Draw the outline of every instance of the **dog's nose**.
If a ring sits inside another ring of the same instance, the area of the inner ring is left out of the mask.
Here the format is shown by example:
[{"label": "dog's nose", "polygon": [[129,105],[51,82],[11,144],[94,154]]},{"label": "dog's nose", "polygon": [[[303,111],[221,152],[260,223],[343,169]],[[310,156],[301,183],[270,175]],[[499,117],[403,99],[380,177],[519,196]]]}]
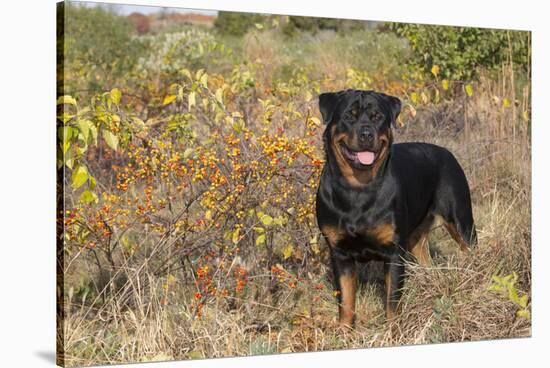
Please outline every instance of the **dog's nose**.
[{"label": "dog's nose", "polygon": [[372,130],[367,127],[366,127],[362,129],[361,130],[359,134],[359,140],[362,142],[366,142],[371,143],[374,139],[374,134]]}]

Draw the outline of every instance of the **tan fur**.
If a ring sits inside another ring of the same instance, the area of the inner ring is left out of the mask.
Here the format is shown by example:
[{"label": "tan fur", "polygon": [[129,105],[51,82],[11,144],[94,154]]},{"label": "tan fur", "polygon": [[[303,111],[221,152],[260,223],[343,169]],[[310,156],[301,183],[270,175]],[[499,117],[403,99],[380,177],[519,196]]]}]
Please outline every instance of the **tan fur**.
[{"label": "tan fur", "polygon": [[433,217],[429,215],[422,222],[413,232],[410,237],[407,245],[407,249],[416,259],[419,264],[423,266],[428,267],[432,265],[432,261],[429,252],[427,238],[433,222]]},{"label": "tan fur", "polygon": [[380,244],[387,245],[391,245],[393,241],[395,233],[395,228],[393,224],[382,224],[372,228],[366,230],[367,235],[377,240]]},{"label": "tan fur", "polygon": [[341,327],[352,327],[355,313],[356,288],[357,284],[357,278],[356,271],[352,273],[342,275],[339,279],[341,295],[341,304],[339,307],[339,323]]},{"label": "tan fur", "polygon": [[321,227],[321,231],[324,236],[331,247],[335,247],[344,236],[344,233],[338,229],[338,227],[330,225],[324,225],[322,226]]},{"label": "tan fur", "polygon": [[452,237],[459,245],[462,251],[467,251],[470,249],[468,244],[464,241],[458,232],[458,231],[455,224],[449,222],[443,221],[443,224],[449,233]]}]

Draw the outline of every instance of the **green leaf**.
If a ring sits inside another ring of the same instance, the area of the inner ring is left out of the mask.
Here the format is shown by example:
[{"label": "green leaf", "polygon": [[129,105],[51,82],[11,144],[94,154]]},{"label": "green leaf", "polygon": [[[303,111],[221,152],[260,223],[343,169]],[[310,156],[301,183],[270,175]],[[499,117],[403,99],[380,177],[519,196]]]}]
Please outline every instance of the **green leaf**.
[{"label": "green leaf", "polygon": [[60,96],[57,100],[57,105],[62,104],[71,104],[76,106],[76,100],[72,97],[68,95],[63,95],[65,96]]},{"label": "green leaf", "polygon": [[97,144],[97,140],[98,130],[96,126],[92,124],[89,128],[90,132],[92,138],[94,143]]},{"label": "green leaf", "polygon": [[465,91],[468,96],[471,97],[473,95],[474,91],[473,86],[471,84],[467,84],[465,87]]},{"label": "green leaf", "polygon": [[266,235],[267,234],[263,233],[257,236],[255,243],[257,246],[264,244],[266,239]]},{"label": "green leaf", "polygon": [[103,129],[102,132],[103,138],[109,147],[115,151],[117,151],[118,147],[118,143],[119,141],[117,136],[110,131]]},{"label": "green leaf", "polygon": [[80,201],[85,204],[91,203],[92,202],[96,203],[98,202],[98,198],[96,194],[93,192],[89,190],[84,190],[80,195]]},{"label": "green leaf", "polygon": [[175,100],[177,96],[175,95],[169,95],[165,97],[162,104],[163,104],[163,106],[167,105],[174,101]]},{"label": "green leaf", "polygon": [[118,105],[121,99],[121,93],[120,89],[117,88],[113,88],[110,92],[110,96],[112,101],[116,104]]},{"label": "green leaf", "polygon": [[91,121],[87,120],[78,120],[78,122],[76,124],[78,128],[82,135],[85,142],[88,142],[89,135],[90,133],[90,128],[93,124]]},{"label": "green leaf", "polygon": [[86,167],[82,165],[79,165],[74,171],[73,169],[72,177],[72,181],[71,185],[74,190],[78,189],[80,187],[87,181],[88,177],[88,172]]}]

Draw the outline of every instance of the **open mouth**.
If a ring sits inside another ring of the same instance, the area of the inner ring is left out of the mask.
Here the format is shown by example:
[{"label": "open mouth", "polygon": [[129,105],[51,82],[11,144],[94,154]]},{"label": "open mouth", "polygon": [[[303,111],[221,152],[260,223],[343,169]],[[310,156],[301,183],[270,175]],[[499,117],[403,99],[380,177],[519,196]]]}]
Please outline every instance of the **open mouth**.
[{"label": "open mouth", "polygon": [[376,158],[376,153],[371,151],[354,151],[348,148],[345,144],[341,143],[340,145],[341,151],[344,157],[349,161],[357,165],[369,166],[373,164]]}]

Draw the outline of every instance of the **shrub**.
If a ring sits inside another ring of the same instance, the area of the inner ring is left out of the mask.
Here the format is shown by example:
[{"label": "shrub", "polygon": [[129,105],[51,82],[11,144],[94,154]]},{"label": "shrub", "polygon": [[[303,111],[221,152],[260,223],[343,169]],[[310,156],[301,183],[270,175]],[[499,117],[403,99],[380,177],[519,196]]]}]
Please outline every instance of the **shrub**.
[{"label": "shrub", "polygon": [[248,13],[230,12],[219,12],[217,17],[214,23],[214,26],[218,32],[222,35],[243,36],[247,31],[252,26],[257,23],[261,23],[264,17],[259,14]]},{"label": "shrub", "polygon": [[413,24],[393,23],[388,27],[399,35],[405,37],[409,41],[413,54],[409,61],[409,65],[413,70],[419,69],[429,76],[434,65],[438,65],[444,77],[455,80],[469,80],[478,78],[482,69],[492,70],[500,67],[505,62],[512,60],[515,66],[526,72],[529,67],[530,33],[504,30],[487,29],[463,27],[435,26]]},{"label": "shrub", "polygon": [[[126,17],[118,16],[100,7],[89,7],[64,3],[64,16],[58,17],[58,28],[64,31],[63,57],[65,70],[68,74],[65,79],[66,83],[73,83],[65,87],[73,89],[88,89],[94,92],[110,88],[116,79],[120,78],[133,66],[139,55],[143,50],[140,43],[134,37],[135,29]],[[83,81],[88,83],[85,85],[78,85]]]}]

